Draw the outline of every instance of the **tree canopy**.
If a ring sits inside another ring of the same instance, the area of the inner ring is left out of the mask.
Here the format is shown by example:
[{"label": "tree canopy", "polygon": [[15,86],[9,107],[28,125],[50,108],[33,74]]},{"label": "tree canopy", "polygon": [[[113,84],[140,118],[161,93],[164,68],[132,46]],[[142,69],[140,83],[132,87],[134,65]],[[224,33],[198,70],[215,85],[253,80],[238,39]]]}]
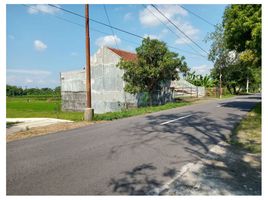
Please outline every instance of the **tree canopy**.
[{"label": "tree canopy", "polygon": [[243,52],[247,50],[251,50],[251,53],[255,58],[253,63],[260,66],[261,58],[261,30],[262,32],[261,5],[259,4],[245,4],[241,5],[237,4],[238,5],[232,5],[226,8],[224,14],[223,18],[224,34],[224,38],[228,49],[232,49],[238,52]]},{"label": "tree canopy", "polygon": [[148,37],[143,39],[142,43],[140,47],[136,48],[137,57],[137,61],[129,61],[121,59],[119,63],[118,62],[118,67],[124,70],[123,78],[126,83],[125,87],[125,91],[130,93],[135,94],[142,92],[148,92],[151,98],[153,92],[159,90],[168,82],[172,80],[178,79],[178,71],[185,73],[189,70],[187,64],[184,60],[184,57],[179,57],[178,54],[170,51],[165,43],[156,39],[151,39]]},{"label": "tree canopy", "polygon": [[219,79],[219,75],[222,74],[222,84],[227,87],[230,92],[237,94],[241,89],[245,89],[250,82],[250,88],[254,89],[259,88],[261,81],[261,5],[230,5],[225,10],[223,18],[223,23],[216,26],[215,31],[209,34],[206,41],[212,41],[210,52],[208,59],[214,62],[214,67],[211,72],[211,75],[218,83]]}]

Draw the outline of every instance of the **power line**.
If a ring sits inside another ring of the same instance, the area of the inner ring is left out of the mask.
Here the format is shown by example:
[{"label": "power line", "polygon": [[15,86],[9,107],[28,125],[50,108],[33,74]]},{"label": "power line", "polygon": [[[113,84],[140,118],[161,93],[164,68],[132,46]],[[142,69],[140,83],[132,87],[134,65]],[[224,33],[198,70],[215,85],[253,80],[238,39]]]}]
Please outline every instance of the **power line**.
[{"label": "power line", "polygon": [[[141,36],[131,32],[124,30],[120,28],[109,25],[94,19],[90,18],[89,20],[96,23],[106,26],[119,31],[139,38],[143,39],[145,38]],[[47,4],[52,7],[57,8],[71,14],[73,14],[82,18],[85,18],[85,16],[79,14],[69,10],[56,6],[52,4]],[[195,54],[191,52],[188,52],[179,48],[168,45],[167,45],[168,47],[182,51],[186,52],[187,53],[203,57],[204,58],[203,54],[202,56],[198,54]]]},{"label": "power line", "polygon": [[[153,16],[154,14],[154,17],[164,25],[176,36],[180,39],[181,37],[185,42],[185,39],[184,38],[180,36],[174,31],[165,23],[161,20],[158,18],[160,17],[158,17],[147,7],[143,4],[143,7],[149,11]],[[187,44],[189,47],[197,53],[201,55],[199,56],[206,57],[201,54],[195,49],[191,46]]]},{"label": "power line", "polygon": [[[115,35],[113,28],[111,28],[111,33],[112,31],[114,41],[116,45],[117,49],[119,49],[118,46]],[[106,16],[109,24],[111,26],[110,20],[107,12],[105,4],[103,5]]]},{"label": "power line", "polygon": [[[138,35],[122,29],[120,28],[109,25],[94,19],[90,18],[89,20],[96,23],[100,24],[104,26],[109,27],[122,32],[129,34],[133,36],[138,37],[142,39],[143,39],[143,37]],[[84,16],[79,14],[68,10],[54,5],[52,4],[48,4],[48,5],[59,9],[69,13],[83,18],[87,18]]]},{"label": "power line", "polygon": [[[98,20],[90,19],[92,21],[105,26],[109,27],[113,29],[115,29],[121,32],[123,32],[130,35],[137,37],[141,39],[143,39],[145,38],[141,36],[124,30],[110,25],[108,25],[102,22],[96,21]],[[78,26],[84,28],[84,25],[80,24],[64,18],[60,17],[56,15],[51,15],[58,19],[65,21]],[[203,58],[205,57],[200,55],[201,54],[196,54],[192,52],[187,51],[176,47],[171,46],[167,44],[168,47],[174,49],[184,52],[191,55],[199,56]],[[85,17],[84,16],[74,12],[68,10],[60,7],[49,4],[51,6],[62,10],[68,13],[76,15],[85,19]],[[110,35],[108,33],[92,28],[90,28],[92,31],[101,33],[106,35]],[[140,45],[139,43],[129,40],[125,39],[121,37],[121,39],[130,43],[137,44],[135,45]],[[40,11],[41,10],[34,7],[28,5],[22,4],[24,6],[32,8]]]},{"label": "power line", "polygon": [[192,42],[200,49],[207,54],[209,53],[205,50],[199,45],[194,41],[186,34],[175,24],[167,17],[158,9],[155,5],[151,4],[157,11],[175,27],[176,27],[177,31],[178,30],[187,38]]},{"label": "power line", "polygon": [[[60,17],[56,15],[50,15],[60,20],[70,23],[74,25],[79,26],[79,27],[84,29],[85,27],[84,25],[73,21],[62,17]],[[103,31],[90,27],[90,29],[91,31],[100,33],[104,35],[109,35],[109,33]],[[139,43],[126,39],[122,37],[120,37],[121,39],[125,41],[133,44],[140,45]],[[24,4],[21,5],[27,7],[28,7],[35,10],[40,11],[41,11],[41,10],[31,6]]]},{"label": "power line", "polygon": [[207,20],[201,16],[188,9],[181,5],[176,5],[182,8],[192,14],[198,18],[202,20],[208,24],[214,27],[215,27],[215,25]]}]

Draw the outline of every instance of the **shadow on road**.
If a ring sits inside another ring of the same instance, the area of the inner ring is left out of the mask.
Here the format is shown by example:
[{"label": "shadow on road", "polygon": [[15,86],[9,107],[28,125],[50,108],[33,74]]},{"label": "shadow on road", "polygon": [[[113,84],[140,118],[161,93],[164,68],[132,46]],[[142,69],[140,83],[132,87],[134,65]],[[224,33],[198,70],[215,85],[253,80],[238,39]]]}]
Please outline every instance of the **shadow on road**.
[{"label": "shadow on road", "polygon": [[161,182],[157,181],[154,177],[150,176],[150,172],[157,169],[157,168],[150,163],[147,164],[143,164],[138,166],[129,171],[123,172],[124,176],[123,178],[115,179],[111,179],[109,186],[112,186],[114,192],[127,194],[132,195],[143,195],[147,193],[149,191],[156,187],[159,187],[161,184]]},{"label": "shadow on road", "polygon": [[[224,102],[219,104],[223,107],[227,107],[239,109],[241,111],[245,111],[247,112],[251,110],[256,104],[256,102],[248,101],[234,101],[230,102]],[[255,98],[254,96],[253,98]]]},{"label": "shadow on road", "polygon": [[256,155],[249,154],[234,147],[226,144],[207,154],[204,154],[189,148],[188,151],[200,158],[203,161],[198,163],[191,169],[171,184],[169,190],[164,192],[164,195],[261,195],[261,157]]},{"label": "shadow on road", "polygon": [[[184,112],[176,114],[163,114],[159,116],[150,115],[146,116],[146,125],[137,123],[129,129],[124,130],[126,134],[127,143],[115,145],[111,149],[108,159],[112,159],[126,148],[135,149],[145,147],[154,151],[161,157],[162,156],[170,161],[166,165],[172,168],[167,168],[161,172],[163,179],[155,176],[153,172],[159,170],[152,163],[148,164],[142,164],[126,172],[123,172],[123,177],[117,178],[113,178],[109,184],[109,187],[112,187],[114,192],[133,195],[146,194],[155,187],[160,187],[164,182],[164,178],[171,178],[176,176],[179,170],[182,165],[190,162],[195,163],[203,159],[207,159],[210,147],[222,141],[226,141],[230,135],[231,131],[243,116],[233,113],[223,113],[219,118],[214,118],[211,112],[200,112]],[[222,184],[227,186],[234,185],[234,189],[229,193],[240,194],[260,194],[261,182],[259,171],[261,171],[243,160],[243,153],[235,157],[235,160],[230,159],[233,150],[228,149],[223,155],[213,155],[211,159],[218,159],[224,166],[224,167],[207,164],[202,171],[199,172],[198,177],[209,170],[214,174],[213,179],[219,179],[220,184],[214,186],[220,188]],[[238,111],[249,111],[255,104],[255,102],[245,101],[238,102],[234,101],[220,104],[224,107],[230,107],[237,108]],[[164,125],[160,124],[171,119],[175,119],[187,115],[192,115],[186,119],[177,121]],[[250,178],[241,174],[245,169],[250,174]],[[220,176],[224,174],[227,176]]]}]

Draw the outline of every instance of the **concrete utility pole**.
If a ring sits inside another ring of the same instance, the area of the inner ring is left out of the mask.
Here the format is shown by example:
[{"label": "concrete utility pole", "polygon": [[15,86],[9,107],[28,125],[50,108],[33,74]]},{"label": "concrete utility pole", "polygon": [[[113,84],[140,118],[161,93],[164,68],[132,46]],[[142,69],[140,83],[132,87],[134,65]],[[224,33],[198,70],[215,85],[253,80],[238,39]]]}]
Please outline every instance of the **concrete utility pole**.
[{"label": "concrete utility pole", "polygon": [[222,75],[221,66],[220,69],[220,74],[219,79],[220,77],[219,86],[219,91],[220,89],[219,93],[219,97],[221,100],[222,96]]},{"label": "concrete utility pole", "polygon": [[249,91],[249,78],[247,76],[246,85],[246,92],[248,95]]},{"label": "concrete utility pole", "polygon": [[85,69],[86,77],[86,106],[84,114],[84,120],[89,121],[91,121],[93,118],[94,114],[94,110],[95,109],[91,108],[91,79],[90,60],[90,46],[89,27],[89,7],[87,3],[85,6],[85,26],[86,32],[85,30],[86,36],[86,40],[85,38],[86,45],[85,43],[86,51],[86,71]]}]

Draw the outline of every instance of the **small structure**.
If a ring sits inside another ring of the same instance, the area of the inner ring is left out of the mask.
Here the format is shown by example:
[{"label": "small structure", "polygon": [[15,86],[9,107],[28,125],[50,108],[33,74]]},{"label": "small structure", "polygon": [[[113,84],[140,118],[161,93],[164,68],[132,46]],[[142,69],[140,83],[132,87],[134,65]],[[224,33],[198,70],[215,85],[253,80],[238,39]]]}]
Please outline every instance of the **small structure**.
[{"label": "small structure", "polygon": [[172,81],[170,87],[172,89],[173,93],[173,98],[186,97],[201,97],[205,96],[205,87],[197,86],[194,85],[183,79],[179,79],[181,80]]},{"label": "small structure", "polygon": [[[146,94],[141,93],[136,95],[130,94],[124,91],[125,82],[122,78],[124,71],[117,66],[117,65],[121,58],[127,60],[133,61],[137,58],[136,54],[130,52],[103,46],[91,58],[91,85],[92,107],[95,113],[101,113],[119,111],[124,108],[135,107],[148,104]],[[85,70],[63,72],[60,74],[61,84],[62,110],[65,111],[85,111],[86,105]],[[164,86],[163,86],[161,91],[158,91],[153,94],[153,104],[156,105],[167,103],[179,97],[191,96],[192,97],[200,97],[205,96],[205,88],[195,86],[183,79],[176,81],[172,81]]]},{"label": "small structure", "polygon": [[[99,49],[91,59],[91,83],[92,105],[95,113],[101,113],[117,111],[121,110],[123,108],[136,107],[144,104],[145,99],[143,94],[133,95],[124,91],[125,82],[122,78],[124,71],[116,66],[121,58],[127,60],[135,60],[137,57],[135,53],[125,51],[104,46]],[[60,75],[61,83],[62,110],[67,111],[84,111],[86,104],[85,70],[79,70],[77,71],[62,72]],[[171,91],[168,87],[164,87],[163,91],[159,91],[153,98],[154,104],[162,104],[173,100]]]}]

